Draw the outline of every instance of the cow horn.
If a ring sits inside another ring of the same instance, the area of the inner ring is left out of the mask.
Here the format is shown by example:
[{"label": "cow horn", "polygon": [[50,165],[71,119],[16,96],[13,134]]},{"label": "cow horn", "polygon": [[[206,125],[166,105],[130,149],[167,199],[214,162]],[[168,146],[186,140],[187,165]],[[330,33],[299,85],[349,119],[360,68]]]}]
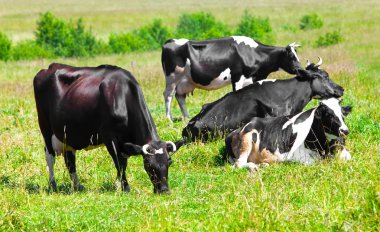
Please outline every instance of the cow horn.
[{"label": "cow horn", "polygon": [[319,67],[321,64],[322,66],[322,59],[319,55],[318,58],[319,59],[318,63],[314,66]]},{"label": "cow horn", "polygon": [[169,141],[167,141],[166,144],[171,144],[173,148],[173,153],[177,150],[176,147],[176,146],[173,142]]},{"label": "cow horn", "polygon": [[307,62],[306,67],[307,67],[311,64],[309,59],[307,59]]},{"label": "cow horn", "polygon": [[150,153],[147,151],[147,149],[149,146],[149,144],[145,144],[144,146],[143,144],[142,150],[144,154],[149,155],[155,155]]},{"label": "cow horn", "polygon": [[293,48],[301,47],[301,45],[297,44],[295,43],[297,42],[294,42],[288,45],[291,47],[295,47]]}]

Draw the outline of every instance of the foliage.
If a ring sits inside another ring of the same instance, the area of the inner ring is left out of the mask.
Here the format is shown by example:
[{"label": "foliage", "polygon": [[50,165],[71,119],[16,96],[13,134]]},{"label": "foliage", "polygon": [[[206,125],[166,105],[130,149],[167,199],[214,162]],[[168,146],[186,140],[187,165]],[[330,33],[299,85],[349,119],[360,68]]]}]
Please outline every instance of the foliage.
[{"label": "foliage", "polygon": [[11,55],[13,60],[29,60],[39,58],[50,58],[54,57],[54,54],[49,50],[45,49],[38,45],[35,41],[31,40],[26,40],[16,44],[16,45],[12,47],[12,51]]},{"label": "foliage", "polygon": [[0,32],[0,60],[2,60],[6,61],[10,58],[10,54],[12,43],[10,39],[4,34]]},{"label": "foliage", "polygon": [[49,12],[46,12],[40,16],[40,18],[37,23],[37,29],[35,33],[36,39],[37,44],[44,48],[52,51],[55,55],[60,56],[70,57],[75,56],[85,56],[96,55],[98,47],[97,41],[90,31],[85,30],[82,19],[78,19],[75,25],[71,23],[67,23],[59,19]]},{"label": "foliage", "polygon": [[321,28],[323,25],[323,21],[320,16],[315,13],[313,13],[311,14],[305,15],[301,18],[300,23],[299,25],[301,30],[305,30],[316,29]]},{"label": "foliage", "polygon": [[159,48],[163,45],[166,40],[172,37],[172,34],[168,27],[164,26],[161,19],[154,19],[152,23],[142,28],[143,31],[145,31],[144,34],[149,34],[150,38],[151,36],[155,42],[155,47],[153,48]]},{"label": "foliage", "polygon": [[122,53],[134,51],[143,51],[152,50],[160,48],[163,43],[169,38],[170,38],[171,34],[168,28],[162,25],[162,21],[158,19],[155,19],[152,24],[146,26],[138,30],[134,30],[134,31],[122,34],[117,35],[117,34],[112,33],[109,38],[109,45],[111,49],[114,53]]},{"label": "foliage", "polygon": [[180,16],[178,24],[176,30],[176,37],[180,38],[184,38],[200,40],[207,39],[216,38],[231,35],[231,33],[227,26],[221,22],[216,20],[212,14],[203,12],[197,12],[199,13],[187,14],[185,13]]},{"label": "foliage", "polygon": [[332,45],[337,44],[343,41],[343,37],[339,31],[332,31],[334,32],[329,32],[323,35],[319,36],[320,37],[316,40],[315,45],[317,47],[323,47]]},{"label": "foliage", "polygon": [[241,19],[240,23],[239,23],[235,33],[237,35],[242,35],[250,37],[260,42],[267,44],[272,44],[274,43],[274,39],[271,26],[268,18],[259,17],[255,17],[249,14],[247,10],[245,12]]}]

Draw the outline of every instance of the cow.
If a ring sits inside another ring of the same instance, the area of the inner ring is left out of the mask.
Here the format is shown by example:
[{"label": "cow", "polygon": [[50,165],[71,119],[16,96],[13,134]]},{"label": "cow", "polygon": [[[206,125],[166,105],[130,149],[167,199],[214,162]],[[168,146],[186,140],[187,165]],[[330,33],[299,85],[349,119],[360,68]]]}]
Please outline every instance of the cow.
[{"label": "cow", "polygon": [[219,135],[224,136],[225,131],[230,132],[249,122],[254,117],[271,117],[288,115],[300,112],[312,98],[321,99],[334,97],[338,98],[343,95],[344,89],[331,80],[327,72],[319,68],[323,61],[319,56],[319,61],[315,64],[308,61],[306,69],[310,74],[310,77],[305,77],[297,76],[293,78],[280,80],[272,79],[259,81],[238,91],[229,93],[220,99],[211,103],[204,105],[199,113],[189,121],[188,125],[183,129],[182,134],[183,138],[188,141],[192,141],[199,139],[206,141]]},{"label": "cow", "polygon": [[293,43],[285,47],[271,46],[265,45],[248,37],[242,36],[231,36],[217,39],[200,41],[182,39],[171,39],[166,41],[162,48],[162,65],[166,80],[166,86],[163,94],[165,102],[167,118],[172,122],[171,109],[171,104],[174,93],[184,118],[190,118],[185,105],[186,96],[196,88],[207,90],[211,90],[218,89],[231,83],[234,92],[256,81],[264,79],[271,73],[281,69],[291,74],[303,75],[307,75],[300,63],[296,50],[300,45]]},{"label": "cow", "polygon": [[[251,171],[257,170],[258,166],[261,164],[269,165],[275,163],[288,161],[309,164],[321,159],[325,159],[334,156],[330,152],[336,150],[330,148],[332,146],[336,147],[333,141],[339,138],[343,138],[349,134],[349,130],[344,121],[344,116],[347,116],[351,111],[351,106],[341,107],[339,104],[339,100],[335,98],[321,100],[318,107],[294,115],[265,118],[254,117],[251,121],[240,128],[230,133],[225,140],[228,159],[233,164],[235,168],[247,168]],[[351,158],[350,153],[343,147],[340,158],[346,160]]]},{"label": "cow", "polygon": [[145,169],[154,187],[154,193],[165,193],[169,191],[168,180],[168,168],[171,161],[169,153],[175,152],[177,148],[174,143],[161,141],[139,85],[133,75],[128,71],[116,66],[104,65],[96,67],[75,67],[63,64],[53,63],[49,67],[38,72],[33,81],[35,98],[38,116],[38,122],[45,144],[46,159],[49,171],[49,186],[57,192],[57,186],[54,175],[55,156],[62,154],[75,190],[81,190],[85,188],[80,183],[76,172],[75,155],[77,150],[94,148],[99,146],[105,145],[114,162],[117,172],[117,183],[125,192],[129,192],[130,188],[126,178],[125,172],[128,158],[133,155],[142,154]]}]

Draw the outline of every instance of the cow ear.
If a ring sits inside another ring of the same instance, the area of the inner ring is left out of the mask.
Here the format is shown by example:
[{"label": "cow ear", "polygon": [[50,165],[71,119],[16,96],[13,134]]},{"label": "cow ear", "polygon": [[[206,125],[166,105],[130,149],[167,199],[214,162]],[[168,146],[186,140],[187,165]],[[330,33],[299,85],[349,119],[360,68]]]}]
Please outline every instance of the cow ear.
[{"label": "cow ear", "polygon": [[300,77],[310,79],[312,79],[316,76],[312,74],[309,70],[303,69],[297,69],[297,75]]},{"label": "cow ear", "polygon": [[174,142],[167,142],[167,151],[169,152],[173,152],[173,153],[177,151],[181,146],[185,144],[185,140],[180,140],[173,143]]},{"label": "cow ear", "polygon": [[344,116],[347,116],[352,110],[352,106],[342,106],[344,107],[340,107],[342,108],[342,112]]},{"label": "cow ear", "polygon": [[142,153],[142,146],[137,145],[132,143],[124,143],[122,146],[123,152],[128,155],[137,155]]}]

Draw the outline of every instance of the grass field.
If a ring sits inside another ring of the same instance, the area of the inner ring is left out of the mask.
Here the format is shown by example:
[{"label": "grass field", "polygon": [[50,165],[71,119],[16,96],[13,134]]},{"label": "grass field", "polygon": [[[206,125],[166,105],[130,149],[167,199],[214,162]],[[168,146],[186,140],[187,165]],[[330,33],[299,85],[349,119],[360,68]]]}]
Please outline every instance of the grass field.
[{"label": "grass field", "polygon": [[[36,20],[40,12],[50,10],[58,16],[67,19],[82,17],[87,25],[101,38],[106,38],[110,32],[123,32],[145,24],[160,16],[165,24],[175,26],[180,13],[207,10],[231,26],[235,26],[246,8],[255,15],[269,16],[278,45],[285,45],[295,41],[304,45],[299,52],[304,63],[306,58],[316,59],[319,54],[324,60],[323,66],[334,80],[345,88],[344,104],[353,105],[353,112],[347,117],[346,122],[351,132],[347,140],[347,147],[354,159],[346,163],[335,160],[318,162],[314,165],[280,164],[264,168],[252,175],[246,170],[236,170],[221,161],[220,157],[224,144],[222,140],[205,144],[197,143],[182,147],[173,157],[174,162],[169,171],[170,195],[153,195],[153,188],[143,167],[141,156],[129,159],[127,174],[131,189],[130,194],[124,194],[114,188],[116,172],[110,157],[104,148],[77,152],[77,166],[79,178],[86,188],[85,192],[73,192],[62,156],[58,158],[55,167],[59,193],[48,192],[48,175],[43,148],[43,141],[38,127],[32,85],[34,75],[54,61],[79,66],[95,66],[108,63],[120,66],[131,71],[139,81],[162,140],[180,140],[181,129],[187,124],[181,121],[171,124],[166,120],[163,99],[164,81],[160,61],[160,51],[79,59],[38,60],[0,63],[0,230],[49,231],[105,230],[146,231],[261,231],[265,230],[296,231],[380,231],[380,87],[380,7],[377,1],[298,1],[286,0],[279,4],[274,1],[208,1],[204,2],[178,1],[125,1],[117,0],[107,4],[93,1],[59,1],[37,0],[32,4],[25,0],[9,1],[0,0],[0,30],[10,36],[15,41],[32,38]],[[191,117],[200,111],[202,104],[216,100],[231,89],[227,87],[213,92],[195,91],[194,96],[188,98],[188,107]],[[301,16],[316,11],[326,23],[322,29],[309,31],[288,31],[289,26],[297,27]],[[320,34],[339,29],[345,40],[341,44],[324,48],[314,48],[313,43]],[[277,78],[290,77],[283,73],[277,73],[271,77]],[[180,118],[179,107],[175,104],[174,116]]]}]

